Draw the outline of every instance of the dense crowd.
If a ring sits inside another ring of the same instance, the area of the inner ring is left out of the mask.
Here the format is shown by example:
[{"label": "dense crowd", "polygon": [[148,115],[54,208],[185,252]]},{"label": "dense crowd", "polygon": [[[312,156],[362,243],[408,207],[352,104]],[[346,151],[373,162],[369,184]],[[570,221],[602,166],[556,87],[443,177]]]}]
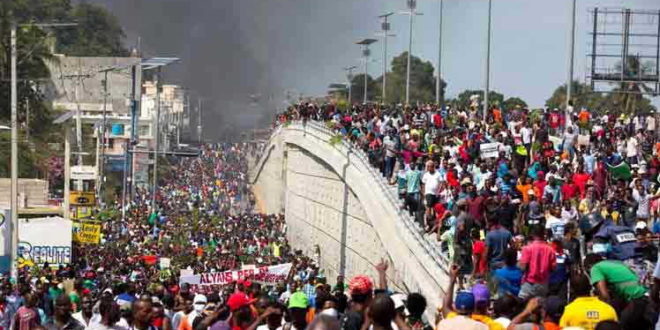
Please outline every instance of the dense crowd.
[{"label": "dense crowd", "polygon": [[574,327],[584,329],[653,329],[658,319],[660,268],[656,243],[660,228],[660,190],[659,186],[660,152],[655,113],[622,114],[613,110],[596,113],[586,109],[537,109],[489,107],[485,117],[476,97],[468,108],[365,104],[342,110],[331,104],[300,103],[277,115],[275,125],[283,125],[294,120],[321,122],[366,153],[370,161],[399,192],[402,207],[414,217],[426,233],[439,240],[451,261],[451,283],[446,292],[439,329],[554,329]]}]

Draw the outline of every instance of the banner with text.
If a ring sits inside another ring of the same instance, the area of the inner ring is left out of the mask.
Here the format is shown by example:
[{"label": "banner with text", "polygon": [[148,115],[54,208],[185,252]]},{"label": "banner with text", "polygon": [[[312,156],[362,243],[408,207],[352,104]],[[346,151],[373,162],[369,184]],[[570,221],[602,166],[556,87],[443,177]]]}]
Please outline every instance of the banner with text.
[{"label": "banner with text", "polygon": [[73,222],[73,240],[78,243],[91,244],[99,244],[100,240],[101,230],[101,225],[94,223],[79,223]]},{"label": "banner with text", "polygon": [[499,143],[497,142],[493,142],[495,143],[484,143],[480,144],[480,154],[482,159],[485,158],[494,158],[498,157],[499,153],[498,152],[498,147]]},{"label": "banner with text", "polygon": [[186,283],[196,285],[222,285],[229,284],[240,279],[249,279],[255,282],[268,285],[273,285],[278,283],[278,282],[286,280],[292,267],[292,263],[258,267],[253,269],[237,270],[212,273],[206,273],[190,275],[181,275],[180,280],[181,284]]}]

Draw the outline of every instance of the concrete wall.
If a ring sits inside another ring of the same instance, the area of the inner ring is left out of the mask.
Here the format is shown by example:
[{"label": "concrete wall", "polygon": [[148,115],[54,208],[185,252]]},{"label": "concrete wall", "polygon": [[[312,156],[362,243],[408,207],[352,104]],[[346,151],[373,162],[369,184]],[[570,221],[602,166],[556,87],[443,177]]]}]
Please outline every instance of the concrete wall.
[{"label": "concrete wall", "polygon": [[[44,206],[48,205],[48,184],[46,180],[36,179],[19,178],[18,185],[19,203],[19,207],[26,208],[24,207]],[[7,178],[0,178],[0,205],[5,205],[9,206],[11,202],[10,198],[11,192],[11,179]]]},{"label": "concrete wall", "polygon": [[321,253],[321,265],[331,282],[343,270],[347,277],[359,274],[375,275],[374,266],[382,258],[389,259],[391,267],[388,275],[391,289],[403,292],[420,292],[425,295],[431,308],[437,307],[448,279],[444,257],[440,255],[438,245],[420,234],[420,230],[405,213],[399,209],[395,191],[370,167],[364,154],[345,143],[330,144],[333,134],[320,124],[312,123],[305,125],[295,123],[278,129],[272,135],[260,159],[251,170],[251,179],[259,207],[266,212],[279,212],[284,209],[289,230],[287,234],[294,247],[312,256],[317,245]]}]

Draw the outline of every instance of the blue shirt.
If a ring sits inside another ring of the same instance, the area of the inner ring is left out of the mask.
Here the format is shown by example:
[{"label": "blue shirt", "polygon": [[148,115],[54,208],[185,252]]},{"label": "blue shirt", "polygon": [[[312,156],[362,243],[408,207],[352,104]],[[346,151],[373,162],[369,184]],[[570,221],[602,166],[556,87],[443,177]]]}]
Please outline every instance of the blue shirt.
[{"label": "blue shirt", "polygon": [[487,257],[490,263],[491,267],[499,263],[504,262],[504,251],[507,249],[508,245],[512,238],[512,234],[505,228],[500,226],[488,232],[486,236],[485,242],[488,247],[488,255]]},{"label": "blue shirt", "polygon": [[498,284],[498,291],[500,295],[504,294],[509,293],[515,296],[519,294],[523,273],[518,267],[514,266],[512,267],[506,266],[506,267],[498,269],[494,272],[494,276]]}]

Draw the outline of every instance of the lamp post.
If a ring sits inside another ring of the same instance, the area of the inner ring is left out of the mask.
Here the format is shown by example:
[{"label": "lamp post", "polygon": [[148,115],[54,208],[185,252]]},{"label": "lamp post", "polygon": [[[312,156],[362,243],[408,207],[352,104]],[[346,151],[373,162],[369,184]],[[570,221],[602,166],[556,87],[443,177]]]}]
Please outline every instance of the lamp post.
[{"label": "lamp post", "polygon": [[572,0],[571,13],[571,27],[569,41],[570,39],[569,54],[568,75],[567,79],[566,100],[565,110],[566,112],[566,116],[568,119],[570,108],[570,102],[572,95],[572,85],[574,70],[574,48],[575,44],[576,14],[576,0]]},{"label": "lamp post", "polygon": [[[18,270],[17,266],[18,250],[18,228],[19,224],[18,217],[18,133],[17,106],[17,59],[18,55],[17,44],[17,28],[18,24],[15,22],[11,22],[10,41],[10,60],[11,82],[10,86],[11,102],[10,110],[11,132],[11,187],[10,192],[11,226],[12,234],[11,277],[18,279]],[[73,26],[78,25],[75,23],[37,23],[33,24],[22,24],[19,26],[52,27],[60,27]]]},{"label": "lamp post", "polygon": [[179,58],[172,58],[158,57],[156,58],[149,59],[142,62],[143,70],[157,69],[156,74],[156,113],[154,129],[155,129],[155,141],[154,158],[153,169],[152,198],[151,202],[152,212],[156,212],[156,195],[158,175],[157,168],[158,164],[158,160],[160,133],[160,112],[161,104],[160,99],[161,77],[161,68],[175,62],[179,61]]},{"label": "lamp post", "polygon": [[362,52],[364,59],[364,90],[363,103],[366,104],[368,100],[368,59],[370,55],[370,51],[369,46],[377,41],[376,39],[371,39],[367,38],[355,43],[362,46]]},{"label": "lamp post", "polygon": [[435,100],[437,105],[440,106],[441,79],[441,72],[442,72],[441,68],[442,61],[441,63],[442,55],[442,33],[443,11],[443,0],[439,0],[439,38],[438,55],[437,66],[436,89],[436,96]]},{"label": "lamp post", "polygon": [[349,67],[344,68],[345,71],[347,71],[348,85],[348,100],[349,108],[352,103],[352,86],[353,70],[357,68],[358,67],[354,65]]},{"label": "lamp post", "polygon": [[490,57],[491,35],[491,29],[492,7],[492,0],[488,0],[488,6],[487,41],[486,57],[485,70],[485,90],[484,94],[483,115],[483,119],[485,123],[488,113],[489,103],[489,99],[490,69]]},{"label": "lamp post", "polygon": [[389,16],[393,15],[393,12],[391,12],[378,16],[378,17],[382,19],[381,26],[383,41],[383,65],[382,84],[382,88],[381,103],[386,103],[386,89],[387,59],[387,52],[388,36],[395,36],[393,35],[389,35],[388,32],[391,29],[390,24],[388,21]]},{"label": "lamp post", "polygon": [[413,39],[413,28],[414,16],[423,14],[416,11],[416,0],[406,0],[407,6],[409,10],[408,12],[403,12],[401,13],[409,15],[409,34],[408,55],[407,59],[406,80],[406,84],[405,103],[407,104],[409,103],[410,89],[410,84],[411,62],[412,51]]}]

